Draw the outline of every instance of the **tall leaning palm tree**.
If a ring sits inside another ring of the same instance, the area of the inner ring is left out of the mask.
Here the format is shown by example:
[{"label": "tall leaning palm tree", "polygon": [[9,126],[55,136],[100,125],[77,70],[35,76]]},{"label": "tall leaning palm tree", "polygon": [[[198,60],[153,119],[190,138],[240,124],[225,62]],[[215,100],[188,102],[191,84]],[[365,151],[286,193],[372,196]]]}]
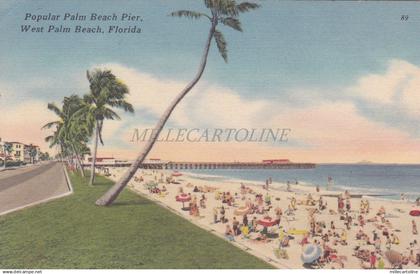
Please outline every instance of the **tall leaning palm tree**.
[{"label": "tall leaning palm tree", "polygon": [[128,170],[117,183],[112,186],[101,198],[96,201],[96,204],[103,206],[110,205],[118,196],[134,175],[152,148],[165,124],[173,111],[178,104],[199,81],[205,69],[212,40],[215,39],[216,45],[222,58],[227,62],[227,43],[222,33],[217,28],[219,24],[226,26],[238,31],[242,31],[241,23],[238,18],[241,13],[247,12],[258,8],[259,4],[247,2],[238,3],[234,0],[204,0],[204,4],[210,12],[209,14],[194,11],[184,10],[173,12],[169,15],[177,17],[185,17],[191,19],[200,19],[202,18],[210,20],[210,27],[199,67],[195,76],[171,103],[163,114],[155,127],[151,137]]},{"label": "tall leaning palm tree", "polygon": [[92,71],[87,71],[87,76],[90,86],[90,93],[84,96],[84,107],[78,112],[77,116],[86,118],[86,123],[92,126],[95,132],[94,134],[91,169],[91,173],[89,182],[90,186],[94,184],[95,176],[95,170],[98,142],[100,141],[103,146],[102,132],[104,120],[121,120],[120,116],[112,109],[122,109],[126,112],[134,113],[134,109],[132,105],[125,100],[126,96],[130,93],[128,87],[109,70],[104,70],[96,69]]}]

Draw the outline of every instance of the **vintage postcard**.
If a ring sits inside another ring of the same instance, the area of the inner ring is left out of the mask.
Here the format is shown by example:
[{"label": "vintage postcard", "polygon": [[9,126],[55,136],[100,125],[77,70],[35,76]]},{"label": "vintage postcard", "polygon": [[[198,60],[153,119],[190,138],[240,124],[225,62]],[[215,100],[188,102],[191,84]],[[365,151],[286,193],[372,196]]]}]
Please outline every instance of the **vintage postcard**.
[{"label": "vintage postcard", "polygon": [[167,269],[286,269],[290,271],[314,269],[344,269],[351,272],[367,269],[378,269],[388,273],[419,273],[420,259],[420,3],[415,1],[148,0],[0,0],[0,268],[5,273],[33,273],[71,271]]}]

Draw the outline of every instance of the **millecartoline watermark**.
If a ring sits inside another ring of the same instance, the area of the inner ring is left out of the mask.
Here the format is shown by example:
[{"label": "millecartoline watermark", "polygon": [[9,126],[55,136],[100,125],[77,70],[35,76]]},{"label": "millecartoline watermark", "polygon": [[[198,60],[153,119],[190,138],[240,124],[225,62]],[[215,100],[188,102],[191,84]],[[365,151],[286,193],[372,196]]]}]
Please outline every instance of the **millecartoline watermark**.
[{"label": "millecartoline watermark", "polygon": [[[157,142],[192,142],[196,143],[201,142],[262,142],[283,143],[287,142],[291,132],[290,128],[242,128],[168,128],[161,131],[158,138]],[[130,142],[146,142],[150,140],[155,133],[155,129],[149,128],[139,129],[141,128],[135,128]]]}]

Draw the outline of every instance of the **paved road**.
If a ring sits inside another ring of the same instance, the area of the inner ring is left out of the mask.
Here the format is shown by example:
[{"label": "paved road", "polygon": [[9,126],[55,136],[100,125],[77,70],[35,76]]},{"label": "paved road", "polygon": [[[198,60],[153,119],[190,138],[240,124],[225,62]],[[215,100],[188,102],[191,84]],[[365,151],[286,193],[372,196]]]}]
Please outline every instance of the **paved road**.
[{"label": "paved road", "polygon": [[24,206],[34,203],[62,194],[69,192],[69,190],[63,170],[62,163],[51,162],[35,166],[26,167],[19,169],[0,172],[0,214]]}]

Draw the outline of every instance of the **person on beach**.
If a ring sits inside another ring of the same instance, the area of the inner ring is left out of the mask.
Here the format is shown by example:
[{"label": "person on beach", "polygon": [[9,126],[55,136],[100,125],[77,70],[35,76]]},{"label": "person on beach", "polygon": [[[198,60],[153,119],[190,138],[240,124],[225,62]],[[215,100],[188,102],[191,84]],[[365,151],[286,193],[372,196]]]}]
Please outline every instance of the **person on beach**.
[{"label": "person on beach", "polygon": [[387,250],[390,250],[392,246],[392,242],[391,237],[387,236],[386,238],[386,242],[385,245]]},{"label": "person on beach", "polygon": [[240,234],[239,221],[237,221],[236,217],[233,217],[232,226],[233,232],[235,236],[238,236]]},{"label": "person on beach", "polygon": [[358,216],[358,221],[361,228],[362,226],[362,230],[363,229],[365,225],[365,221],[363,216],[361,215]]},{"label": "person on beach", "polygon": [[343,245],[347,245],[347,232],[344,230],[343,230],[340,237],[341,243]]},{"label": "person on beach", "polygon": [[388,237],[389,236],[389,232],[387,228],[385,227],[384,226],[382,233],[383,236]]},{"label": "person on beach", "polygon": [[315,237],[316,235],[316,227],[315,220],[313,219],[311,219],[310,224],[310,233],[311,237]]},{"label": "person on beach", "polygon": [[411,248],[414,248],[417,244],[417,240],[412,241],[414,242],[410,242],[410,244],[409,244]]},{"label": "person on beach", "polygon": [[338,213],[342,214],[343,212],[344,206],[344,202],[342,197],[341,195],[337,197],[337,209]]},{"label": "person on beach", "polygon": [[311,205],[315,205],[315,201],[314,201],[312,196],[311,193],[308,193],[306,200],[306,205],[311,206]]},{"label": "person on beach", "polygon": [[244,214],[243,217],[242,223],[244,226],[248,226],[248,221],[247,214]]},{"label": "person on beach", "polygon": [[381,253],[381,243],[382,245],[381,240],[381,238],[379,237],[375,240],[374,244],[376,252],[379,254]]},{"label": "person on beach", "polygon": [[334,231],[336,227],[335,226],[334,221],[331,221],[330,226],[331,230]]},{"label": "person on beach", "polygon": [[412,233],[413,235],[417,235],[418,233],[416,224],[415,220],[412,220]]},{"label": "person on beach", "polygon": [[414,251],[415,250],[411,249],[408,257],[409,261],[413,263],[414,265],[416,262],[416,257],[414,253]]},{"label": "person on beach", "polygon": [[360,214],[365,214],[365,204],[364,199],[361,199],[360,202],[359,208]]},{"label": "person on beach", "polygon": [[309,244],[309,235],[307,232],[304,236],[303,234],[303,237],[301,241],[300,242],[301,247],[302,245],[302,250],[303,248],[306,244]]},{"label": "person on beach", "polygon": [[271,204],[271,197],[268,192],[267,192],[265,196],[265,202],[266,206],[270,206]]},{"label": "person on beach", "polygon": [[287,181],[287,192],[291,192],[291,188],[290,183],[291,182]]},{"label": "person on beach", "polygon": [[363,240],[363,239],[366,235],[361,228],[357,233],[356,236],[356,240]]},{"label": "person on beach", "polygon": [[392,244],[399,245],[400,243],[400,241],[397,235],[393,233],[391,233],[391,238]]},{"label": "person on beach", "polygon": [[384,269],[385,267],[385,263],[382,257],[378,257],[378,269]]},{"label": "person on beach", "polygon": [[233,241],[235,240],[234,238],[234,234],[229,224],[227,224],[226,227],[225,232],[225,236],[229,241]]},{"label": "person on beach", "polygon": [[277,207],[275,210],[276,220],[279,227],[280,227],[281,220],[283,213],[281,209],[282,208]]},{"label": "person on beach", "polygon": [[202,196],[200,200],[200,207],[202,208],[206,208],[206,203],[205,203],[207,199],[203,193]]},{"label": "person on beach", "polygon": [[291,209],[293,210],[297,210],[296,204],[297,202],[295,197],[293,197],[291,198],[291,202],[290,206],[291,204]]},{"label": "person on beach", "polygon": [[384,206],[381,206],[378,211],[376,215],[380,217],[384,216],[386,214],[386,210],[385,210]]},{"label": "person on beach", "polygon": [[254,216],[251,222],[252,230],[252,232],[257,232],[257,225],[258,225],[256,217]]},{"label": "person on beach", "polygon": [[377,230],[374,230],[372,231],[373,235],[373,241],[376,241],[378,239],[378,235],[376,231]]},{"label": "person on beach", "polygon": [[349,229],[350,231],[351,226],[350,228],[351,224],[351,217],[347,212],[344,218],[344,223],[348,231]]},{"label": "person on beach", "polygon": [[247,193],[245,185],[242,183],[241,182],[240,188],[240,192],[242,196],[242,199],[245,200],[246,198],[246,193]]},{"label": "person on beach", "polygon": [[219,208],[215,207],[213,209],[213,216],[214,224],[218,223],[218,209]]},{"label": "person on beach", "polygon": [[241,233],[243,237],[244,238],[248,238],[249,236],[249,227],[247,225],[243,225],[243,223],[240,228]]},{"label": "person on beach", "polygon": [[223,205],[220,210],[220,220],[222,223],[226,223],[225,214],[225,210]]},{"label": "person on beach", "polygon": [[376,265],[376,261],[377,257],[376,258],[375,252],[371,252],[369,259],[370,264],[370,268],[373,269],[377,268],[375,267]]},{"label": "person on beach", "polygon": [[350,199],[348,196],[346,199],[346,209],[349,213],[351,209],[351,204]]},{"label": "person on beach", "polygon": [[269,191],[267,190],[269,190],[269,186],[271,177],[268,179],[266,179],[265,184],[265,190]]}]

